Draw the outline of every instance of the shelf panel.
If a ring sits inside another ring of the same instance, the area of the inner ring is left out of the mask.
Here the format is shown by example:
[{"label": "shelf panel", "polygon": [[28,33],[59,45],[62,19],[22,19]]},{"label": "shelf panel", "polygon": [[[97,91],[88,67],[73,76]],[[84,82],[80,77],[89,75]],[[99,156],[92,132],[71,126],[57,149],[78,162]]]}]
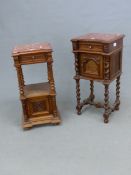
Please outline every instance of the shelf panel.
[{"label": "shelf panel", "polygon": [[46,83],[41,83],[33,84],[25,85],[24,90],[24,94],[26,98],[37,97],[38,96],[49,95],[50,93],[50,86],[48,82],[44,82]]}]

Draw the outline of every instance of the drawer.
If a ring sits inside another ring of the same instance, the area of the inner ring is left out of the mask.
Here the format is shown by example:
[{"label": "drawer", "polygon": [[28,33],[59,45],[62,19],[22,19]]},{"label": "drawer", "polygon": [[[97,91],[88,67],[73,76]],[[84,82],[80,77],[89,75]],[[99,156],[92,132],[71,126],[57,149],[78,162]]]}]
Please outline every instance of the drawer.
[{"label": "drawer", "polygon": [[34,54],[32,55],[23,55],[19,56],[19,60],[20,64],[30,64],[37,63],[46,62],[47,61],[47,57],[43,54]]},{"label": "drawer", "polygon": [[103,63],[104,65],[103,61],[103,57],[102,55],[98,55],[92,54],[81,53],[80,55],[79,53],[79,68],[80,74],[81,76],[85,76],[85,77],[89,78],[93,79],[91,78],[98,79],[103,79],[104,75],[103,77]]},{"label": "drawer", "polygon": [[32,98],[27,100],[28,106],[27,104],[28,108],[28,116],[32,118],[37,117],[48,115],[52,112],[51,111],[50,105],[51,107],[50,102],[50,100],[48,96],[44,96],[46,97],[42,97]]},{"label": "drawer", "polygon": [[123,41],[124,40],[120,39],[116,41],[115,41],[112,43],[108,44],[104,46],[104,52],[108,53],[116,50],[123,47]]},{"label": "drawer", "polygon": [[95,42],[83,41],[73,41],[73,51],[81,52],[83,51],[96,52],[105,53],[109,53],[114,51],[118,49],[123,47],[123,39],[120,39],[113,42],[109,43],[99,43]]},{"label": "drawer", "polygon": [[84,51],[92,51],[99,52],[103,52],[103,48],[104,48],[102,44],[96,43],[83,42],[79,42],[79,50]]}]

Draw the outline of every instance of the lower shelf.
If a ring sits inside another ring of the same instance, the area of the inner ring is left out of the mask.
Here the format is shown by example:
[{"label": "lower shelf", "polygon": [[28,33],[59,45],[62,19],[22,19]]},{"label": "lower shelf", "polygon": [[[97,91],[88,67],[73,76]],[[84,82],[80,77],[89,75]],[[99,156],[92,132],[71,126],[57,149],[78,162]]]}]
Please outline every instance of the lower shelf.
[{"label": "lower shelf", "polygon": [[24,94],[26,98],[36,97],[45,95],[49,95],[50,93],[50,86],[48,82],[43,82],[45,83],[40,83],[25,85],[24,88]]}]

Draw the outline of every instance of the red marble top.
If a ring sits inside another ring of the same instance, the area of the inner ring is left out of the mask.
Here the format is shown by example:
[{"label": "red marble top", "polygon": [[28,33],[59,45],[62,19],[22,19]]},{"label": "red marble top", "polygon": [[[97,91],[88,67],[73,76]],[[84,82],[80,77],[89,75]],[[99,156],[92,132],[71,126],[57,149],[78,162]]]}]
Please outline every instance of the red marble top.
[{"label": "red marble top", "polygon": [[32,44],[29,44],[16,46],[13,50],[12,54],[15,55],[25,54],[29,53],[40,52],[38,51],[43,52],[51,52],[52,50],[52,48],[50,44],[48,43],[36,43]]},{"label": "red marble top", "polygon": [[122,34],[110,34],[96,33],[88,33],[88,34],[74,38],[73,37],[72,41],[80,41],[78,40],[84,41],[99,42],[106,43],[110,43],[114,41],[124,37],[124,35]]}]

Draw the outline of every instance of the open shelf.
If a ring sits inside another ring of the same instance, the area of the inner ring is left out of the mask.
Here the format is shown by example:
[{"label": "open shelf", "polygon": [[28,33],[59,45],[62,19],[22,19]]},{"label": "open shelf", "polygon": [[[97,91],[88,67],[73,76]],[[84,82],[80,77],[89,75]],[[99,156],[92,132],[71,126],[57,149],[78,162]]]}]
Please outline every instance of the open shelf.
[{"label": "open shelf", "polygon": [[26,98],[36,97],[45,95],[49,95],[50,90],[50,86],[48,82],[44,82],[46,83],[41,83],[33,84],[25,85],[24,88],[24,94]]}]

